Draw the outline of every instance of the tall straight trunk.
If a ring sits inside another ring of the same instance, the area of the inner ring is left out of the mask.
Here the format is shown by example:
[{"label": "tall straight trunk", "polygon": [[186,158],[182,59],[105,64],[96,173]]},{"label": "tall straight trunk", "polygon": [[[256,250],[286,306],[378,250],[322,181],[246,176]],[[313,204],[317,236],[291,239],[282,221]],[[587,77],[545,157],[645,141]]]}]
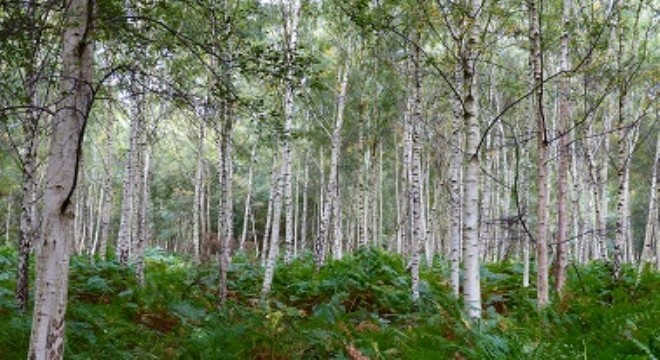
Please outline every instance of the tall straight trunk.
[{"label": "tall straight trunk", "polygon": [[308,224],[307,220],[308,214],[308,202],[309,180],[309,161],[308,159],[309,155],[308,150],[305,150],[303,179],[302,200],[302,206],[300,238],[300,246],[301,250],[307,248],[307,240]]},{"label": "tall straight trunk", "polygon": [[135,212],[133,200],[136,192],[135,175],[137,168],[139,124],[140,119],[134,116],[130,121],[129,146],[124,172],[121,214],[116,246],[116,258],[119,263],[124,265],[128,264],[129,259],[131,252],[132,234],[131,230],[135,221],[134,214]]},{"label": "tall straight trunk", "polygon": [[648,218],[645,231],[644,241],[639,263],[639,273],[643,270],[645,265],[652,261],[653,254],[652,249],[653,245],[659,246],[658,239],[660,236],[660,222],[658,204],[658,200],[660,197],[660,188],[657,183],[660,179],[660,132],[657,136],[655,157],[653,163],[652,174],[648,210]]},{"label": "tall straight trunk", "polygon": [[148,220],[150,164],[150,153],[148,137],[148,122],[145,110],[146,101],[143,92],[137,97],[137,115],[140,124],[138,132],[138,149],[136,162],[135,181],[134,207],[135,213],[135,229],[131,246],[131,252],[130,257],[131,263],[135,268],[135,273],[138,284],[144,285],[144,253],[147,243],[149,225]]},{"label": "tall straight trunk", "polygon": [[[326,200],[323,205],[319,230],[315,245],[315,262],[317,268],[323,267],[328,239],[330,220],[334,207],[338,206],[338,192],[337,188],[338,168],[340,158],[341,144],[341,133],[343,125],[344,113],[348,80],[349,66],[347,60],[343,67],[339,69],[338,78],[338,90],[336,104],[336,116],[331,141],[331,155],[330,168],[325,195]],[[338,227],[341,224],[337,223]]]},{"label": "tall straight trunk", "polygon": [[262,285],[261,295],[263,300],[267,297],[270,291],[275,270],[275,266],[279,251],[279,245],[280,229],[282,206],[282,190],[283,186],[282,175],[282,170],[283,166],[281,158],[279,157],[275,160],[277,165],[273,168],[276,175],[274,182],[275,186],[272,187],[273,207],[272,226],[271,237],[265,265],[264,279]]},{"label": "tall straight trunk", "polygon": [[193,249],[192,253],[194,262],[200,262],[200,246],[202,239],[203,228],[201,230],[201,220],[204,216],[203,211],[202,198],[204,178],[204,152],[205,128],[205,119],[199,119],[199,130],[197,140],[197,166],[195,175],[194,186],[193,213]]},{"label": "tall straight trunk", "polygon": [[270,232],[272,224],[273,214],[274,196],[276,192],[276,188],[278,185],[279,174],[278,173],[279,170],[277,166],[277,157],[275,153],[272,158],[273,163],[271,171],[271,180],[270,189],[265,226],[263,232],[261,256],[261,266],[265,268],[266,264],[268,255]]},{"label": "tall straight trunk", "polygon": [[[402,254],[403,250],[402,215],[402,211],[400,189],[399,153],[398,145],[395,151],[394,171],[395,193],[396,217],[396,254]],[[395,135],[395,144],[397,143]]]},{"label": "tall straight trunk", "polygon": [[38,360],[63,358],[69,265],[71,246],[71,232],[74,218],[72,196],[76,187],[78,166],[86,121],[92,101],[92,94],[93,42],[90,38],[93,18],[91,1],[82,0],[70,0],[65,8],[64,26],[61,56],[62,62],[60,81],[60,95],[53,123],[49,156],[46,171],[46,181],[41,233],[36,252],[35,300],[28,358]]},{"label": "tall straight trunk", "polygon": [[254,164],[256,160],[256,145],[254,145],[251,152],[250,157],[250,163],[248,173],[247,193],[246,195],[244,212],[243,217],[243,226],[239,246],[239,248],[242,252],[247,236],[247,229],[249,218],[251,203],[252,192],[253,182],[253,172]]},{"label": "tall straight trunk", "polygon": [[[39,113],[32,108],[28,113],[28,117],[23,123],[25,141],[23,145],[22,162],[22,183],[19,242],[18,247],[17,270],[15,301],[17,309],[23,313],[27,308],[29,289],[29,260],[32,247],[32,241],[39,235],[37,205],[38,200],[37,157],[39,122]],[[36,79],[29,81],[28,92],[33,106],[37,106]],[[8,238],[9,221],[7,221],[7,241]],[[6,217],[10,218],[11,212],[9,210]]]},{"label": "tall straight trunk", "polygon": [[363,114],[360,114],[359,121],[359,130],[358,147],[362,153],[362,163],[358,175],[358,192],[356,200],[357,212],[358,219],[357,220],[357,248],[365,247],[368,245],[367,218],[368,209],[365,205],[366,201],[367,185],[367,173],[366,169],[368,160],[366,140],[367,136],[367,131]]},{"label": "tall straight trunk", "polygon": [[217,131],[218,139],[217,143],[219,156],[218,163],[220,190],[218,226],[218,234],[221,246],[221,252],[219,258],[219,268],[220,276],[218,290],[219,306],[223,305],[226,301],[228,289],[227,273],[231,260],[231,244],[234,240],[234,234],[233,181],[233,142],[234,106],[233,61],[233,32],[229,0],[223,1],[222,37],[224,41],[220,55],[220,63],[221,73],[220,85],[223,91],[223,95],[220,99],[220,110],[219,127]]},{"label": "tall straight trunk", "polygon": [[[569,166],[570,156],[569,128],[570,106],[570,85],[568,76],[564,75],[560,81],[559,96],[559,132],[560,140],[558,154],[558,166],[557,205],[558,209],[557,232],[557,260],[555,264],[555,289],[557,293],[561,295],[566,281],[566,273],[568,250],[568,237],[570,216],[568,202],[569,202],[568,185]],[[569,35],[571,0],[564,0],[563,5],[563,31],[561,41],[561,48],[560,69],[563,71],[569,71]]]},{"label": "tall straight trunk", "polygon": [[[420,129],[422,120],[421,117],[421,83],[420,50],[417,45],[413,45],[414,47],[412,57],[413,64],[412,75],[412,99],[411,103],[412,107],[410,117],[410,131],[411,162],[409,186],[409,200],[411,211],[411,259],[410,263],[411,275],[411,289],[413,303],[419,301],[419,289],[420,245],[423,241],[424,234],[423,227],[423,217],[421,161]],[[420,34],[416,32],[415,37],[416,41],[420,39]]]},{"label": "tall straight trunk", "polygon": [[218,235],[221,242],[219,299],[221,305],[225,302],[227,294],[227,273],[231,259],[231,244],[233,241],[233,209],[232,180],[233,166],[232,162],[233,156],[231,136],[232,130],[232,120],[233,112],[231,109],[231,104],[228,100],[223,106],[223,112],[222,127],[219,144],[219,172],[221,191],[219,220],[222,224],[219,227]]},{"label": "tall straight trunk", "polygon": [[133,261],[135,268],[137,281],[142,287],[145,283],[144,252],[147,244],[149,233],[149,222],[148,218],[150,189],[149,185],[150,173],[150,152],[149,145],[146,139],[145,133],[141,146],[140,178],[138,179],[139,183],[138,187],[140,192],[139,196],[138,211],[138,230],[136,234],[136,242],[134,248]]},{"label": "tall straight trunk", "polygon": [[616,232],[613,253],[613,266],[612,273],[614,280],[620,277],[621,266],[624,260],[624,248],[627,241],[626,221],[627,219],[627,198],[628,194],[627,187],[628,150],[627,143],[627,137],[631,136],[630,130],[625,127],[626,123],[625,103],[627,92],[627,87],[624,77],[624,56],[625,52],[624,43],[624,29],[622,15],[624,3],[618,0],[615,5],[617,14],[616,32],[617,40],[616,64],[617,74],[617,96],[616,109],[617,129],[616,133],[617,141],[617,156],[616,167],[618,184],[617,188],[616,225]]},{"label": "tall straight trunk", "polygon": [[[29,289],[29,261],[33,240],[39,236],[39,219],[37,206],[38,198],[38,183],[37,172],[39,137],[39,129],[41,114],[38,89],[39,77],[39,68],[38,49],[34,48],[26,65],[24,88],[28,107],[25,120],[21,121],[25,139],[22,148],[21,158],[22,168],[22,177],[21,208],[19,224],[19,234],[15,301],[17,309],[22,313],[27,309]],[[27,22],[37,28],[38,14],[37,2],[31,1],[27,5]],[[9,222],[11,211],[7,211],[6,241],[9,241]],[[34,43],[38,43],[41,34],[37,30],[32,34]]]},{"label": "tall straight trunk", "polygon": [[549,194],[548,185],[548,143],[543,104],[543,64],[541,44],[540,19],[538,6],[539,0],[528,0],[529,18],[529,36],[531,45],[530,50],[533,77],[534,97],[532,115],[537,127],[537,193],[537,212],[536,252],[537,268],[537,306],[542,309],[549,303],[548,280],[548,251],[547,246]]},{"label": "tall straight trunk", "polygon": [[293,120],[295,113],[294,95],[295,89],[295,71],[294,67],[296,59],[298,36],[298,25],[300,16],[301,6],[300,0],[291,0],[293,1],[283,3],[284,11],[285,55],[286,74],[285,83],[284,112],[283,153],[283,176],[282,176],[284,191],[285,221],[285,237],[284,241],[285,249],[284,259],[286,263],[290,262],[292,258],[293,234],[293,215],[292,192],[292,132]]},{"label": "tall straight trunk", "polygon": [[13,202],[12,200],[13,198],[12,193],[10,192],[8,197],[6,218],[5,225],[5,245],[9,244],[10,229],[11,223],[12,206]]},{"label": "tall straight trunk", "polygon": [[114,164],[114,150],[112,142],[113,134],[114,118],[111,113],[106,119],[106,127],[104,136],[105,146],[105,150],[103,156],[103,165],[104,177],[103,182],[104,196],[100,213],[100,223],[99,257],[102,261],[106,259],[107,248],[110,228],[110,224],[113,201],[114,193],[112,164]]},{"label": "tall straight trunk", "polygon": [[[340,185],[335,186],[336,193],[334,196],[334,204],[332,208],[333,230],[334,228],[333,239],[333,259],[337,260],[342,259],[343,255],[343,244],[342,221],[341,200]],[[339,174],[337,174],[337,178],[336,183],[339,184]]]},{"label": "tall straight trunk", "polygon": [[479,198],[480,164],[478,149],[480,138],[480,132],[478,116],[478,103],[477,96],[478,82],[476,68],[476,46],[479,33],[477,22],[482,3],[478,0],[471,0],[470,5],[468,19],[471,29],[461,48],[460,58],[462,69],[463,119],[466,131],[465,153],[464,200],[463,225],[464,301],[465,311],[471,319],[481,319],[480,258],[479,260],[480,246],[478,230],[479,222]]}]

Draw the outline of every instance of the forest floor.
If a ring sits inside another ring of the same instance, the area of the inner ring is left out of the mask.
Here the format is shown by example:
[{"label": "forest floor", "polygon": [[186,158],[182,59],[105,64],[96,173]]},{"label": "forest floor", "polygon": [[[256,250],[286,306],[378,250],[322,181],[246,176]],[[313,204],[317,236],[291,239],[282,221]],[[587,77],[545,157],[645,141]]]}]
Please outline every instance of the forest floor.
[{"label": "forest floor", "polygon": [[[402,257],[374,250],[364,251],[329,264],[317,273],[310,255],[287,265],[279,264],[269,302],[258,300],[263,272],[252,260],[240,255],[235,257],[229,275],[229,300],[219,311],[217,305],[217,265],[196,266],[182,258],[151,249],[147,257],[147,279],[144,287],[138,286],[130,269],[123,269],[115,261],[93,262],[81,257],[72,258],[67,320],[66,359],[487,359],[658,359],[660,352],[660,273],[647,271],[638,277],[634,269],[626,268],[620,281],[613,283],[606,265],[571,266],[565,296],[540,313],[536,310],[534,288],[522,288],[522,264],[507,262],[483,266],[481,275],[484,311],[483,320],[476,324],[462,316],[461,303],[453,297],[449,288],[447,264],[440,259],[422,270],[421,301],[414,307],[409,294],[410,279]],[[16,252],[0,248],[0,359],[24,359],[27,353],[31,314],[16,314],[13,303]]]}]

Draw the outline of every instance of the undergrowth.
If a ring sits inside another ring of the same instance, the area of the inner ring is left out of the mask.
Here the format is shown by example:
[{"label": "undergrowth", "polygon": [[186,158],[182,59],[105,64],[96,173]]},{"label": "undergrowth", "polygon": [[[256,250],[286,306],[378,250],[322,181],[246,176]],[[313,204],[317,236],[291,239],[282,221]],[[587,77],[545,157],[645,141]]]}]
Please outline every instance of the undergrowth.
[{"label": "undergrowth", "polygon": [[[181,258],[150,249],[146,261],[147,277],[144,287],[138,286],[131,270],[112,262],[93,262],[83,258],[72,258],[67,320],[66,359],[347,359],[359,354],[374,359],[649,359],[660,358],[660,274],[646,270],[639,279],[633,268],[626,268],[620,280],[613,283],[608,267],[600,263],[571,267],[565,295],[544,311],[536,311],[534,287],[522,288],[522,264],[505,262],[483,266],[482,274],[484,318],[477,324],[463,317],[460,301],[451,294],[446,264],[440,259],[422,270],[419,304],[413,304],[409,293],[410,279],[402,257],[375,250],[362,251],[338,261],[331,261],[317,273],[311,256],[305,256],[288,265],[278,264],[270,298],[265,303],[259,299],[263,271],[245,256],[237,255],[229,271],[229,301],[219,310],[217,304],[217,265],[194,266]],[[0,359],[21,359],[27,356],[31,315],[17,313],[13,306],[13,296],[16,254],[8,249],[0,249]]]}]

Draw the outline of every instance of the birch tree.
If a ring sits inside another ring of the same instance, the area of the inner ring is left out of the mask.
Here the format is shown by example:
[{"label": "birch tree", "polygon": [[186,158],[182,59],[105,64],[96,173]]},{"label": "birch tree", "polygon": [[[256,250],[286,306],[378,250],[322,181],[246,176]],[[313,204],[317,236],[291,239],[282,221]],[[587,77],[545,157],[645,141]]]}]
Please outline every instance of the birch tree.
[{"label": "birch tree", "polygon": [[536,249],[537,271],[537,300],[539,308],[544,308],[549,303],[548,286],[548,251],[547,246],[549,194],[548,185],[548,143],[546,124],[543,103],[544,92],[543,87],[543,66],[542,58],[540,21],[539,8],[543,0],[528,0],[530,54],[532,70],[533,102],[532,115],[537,127],[537,156],[536,160],[537,170],[537,212]]},{"label": "birch tree", "polygon": [[476,65],[477,54],[476,49],[479,32],[478,20],[481,9],[481,0],[470,0],[465,25],[469,32],[461,47],[460,58],[462,73],[463,121],[466,130],[464,162],[465,163],[463,215],[463,223],[464,303],[466,312],[470,318],[477,319],[481,317],[481,297],[479,260],[480,248],[478,229],[479,223],[479,193],[480,163],[478,151],[478,145],[480,141],[479,112],[477,96],[478,80]]},{"label": "birch tree", "polygon": [[[570,106],[569,100],[570,85],[568,75],[563,75],[560,81],[559,90],[559,142],[558,176],[557,199],[558,214],[557,227],[557,258],[555,266],[555,289],[557,293],[561,294],[566,281],[566,268],[567,264],[569,215],[568,210],[568,191],[569,151],[569,128]],[[571,0],[563,0],[563,14],[562,18],[563,26],[563,31],[561,39],[560,54],[560,70],[568,73],[569,67],[569,34],[570,22]]]},{"label": "birch tree", "polygon": [[54,118],[49,155],[46,171],[46,180],[41,233],[36,249],[35,301],[28,357],[32,359],[62,359],[64,352],[65,316],[66,315],[69,262],[71,247],[71,232],[74,218],[72,197],[76,187],[78,167],[85,127],[92,101],[93,35],[93,3],[87,0],[69,0],[64,8],[64,17],[62,39],[60,89],[60,97]]},{"label": "birch tree", "polygon": [[[334,208],[340,206],[337,198],[338,192],[338,186],[337,181],[341,147],[341,134],[344,118],[344,111],[346,100],[346,95],[348,82],[349,64],[347,58],[338,71],[338,87],[336,105],[335,122],[331,138],[331,152],[330,169],[328,177],[327,186],[325,190],[325,201],[323,205],[318,235],[315,244],[315,261],[317,268],[322,267],[324,263],[329,231],[330,218]],[[341,226],[337,222],[336,226]]]},{"label": "birch tree", "polygon": [[282,156],[283,164],[283,173],[282,178],[284,190],[285,222],[285,240],[284,238],[285,251],[284,258],[287,263],[291,261],[293,253],[293,220],[294,210],[292,201],[293,197],[292,166],[292,133],[293,121],[295,113],[295,105],[294,101],[296,84],[295,75],[295,68],[298,43],[298,31],[301,8],[301,4],[300,0],[282,1],[283,14],[284,16],[284,64],[286,68],[285,83],[284,109],[283,152]]}]

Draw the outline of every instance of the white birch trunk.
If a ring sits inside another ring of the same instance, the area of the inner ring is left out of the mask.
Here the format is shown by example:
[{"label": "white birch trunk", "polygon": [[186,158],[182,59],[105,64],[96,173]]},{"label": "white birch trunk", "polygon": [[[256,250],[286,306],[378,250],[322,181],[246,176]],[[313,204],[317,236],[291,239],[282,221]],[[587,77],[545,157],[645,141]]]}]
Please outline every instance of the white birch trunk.
[{"label": "white birch trunk", "polygon": [[[344,113],[348,81],[349,66],[347,60],[343,67],[339,69],[338,78],[338,90],[336,104],[336,117],[331,140],[331,154],[330,169],[327,184],[325,191],[325,201],[323,205],[318,234],[315,245],[315,259],[316,267],[319,268],[323,266],[325,261],[329,230],[330,220],[334,207],[338,206],[337,191],[338,167],[340,158],[341,144],[341,132],[343,127]],[[341,244],[335,243],[335,251],[340,251],[337,247],[341,248]],[[341,226],[337,222],[336,226]],[[335,239],[336,242],[341,239]]]},{"label": "white birch trunk", "polygon": [[193,247],[192,252],[193,258],[193,262],[198,263],[200,260],[200,246],[202,239],[201,220],[203,216],[202,209],[202,200],[204,169],[204,151],[205,129],[205,119],[198,119],[199,123],[199,130],[197,140],[197,165],[194,184],[193,213]]},{"label": "white birch trunk", "polygon": [[279,250],[279,245],[280,229],[282,206],[282,190],[283,186],[282,175],[282,171],[283,165],[279,157],[276,161],[277,165],[274,170],[277,175],[273,189],[273,208],[272,225],[271,238],[265,266],[264,279],[261,292],[262,299],[265,299],[268,295],[271,289],[274,272]]},{"label": "white birch trunk", "polygon": [[469,14],[472,28],[462,47],[460,59],[462,63],[463,79],[463,99],[464,105],[463,116],[466,132],[465,155],[464,199],[463,226],[464,300],[465,311],[471,319],[481,319],[480,259],[479,261],[480,247],[478,230],[479,222],[479,195],[480,163],[477,146],[480,140],[480,132],[478,116],[478,104],[477,93],[478,85],[474,47],[476,46],[479,30],[476,21],[481,4],[479,0],[471,0]]},{"label": "white birch trunk", "polygon": [[250,163],[248,171],[247,194],[246,194],[244,211],[243,218],[243,226],[239,245],[239,249],[242,251],[244,250],[244,246],[247,236],[247,229],[249,218],[252,198],[253,176],[253,172],[254,164],[256,160],[256,145],[254,145],[251,152],[250,157]]},{"label": "white birch trunk", "polygon": [[292,129],[295,112],[294,96],[295,86],[294,66],[296,59],[298,36],[298,26],[301,9],[301,5],[300,0],[292,0],[281,3],[284,7],[285,25],[284,29],[285,35],[286,60],[285,60],[287,71],[285,81],[284,114],[283,153],[283,179],[285,215],[285,237],[284,241],[285,249],[284,259],[287,264],[292,260],[293,233],[293,215],[292,192],[292,143]]},{"label": "white birch trunk", "polygon": [[548,186],[548,144],[546,124],[543,107],[543,76],[540,25],[540,18],[537,6],[537,0],[529,0],[529,36],[531,45],[530,52],[533,76],[534,98],[532,116],[537,126],[537,189],[538,193],[537,210],[536,252],[537,268],[537,306],[542,309],[549,304],[548,281],[548,244],[547,246],[549,193]]},{"label": "white birch trunk", "polygon": [[[566,270],[568,259],[569,211],[569,201],[568,184],[570,153],[569,119],[570,115],[570,84],[568,76],[566,75],[561,78],[559,89],[559,132],[560,140],[558,152],[558,166],[557,205],[558,209],[557,230],[557,261],[555,265],[555,289],[557,293],[561,295],[566,281]],[[561,39],[560,70],[565,71],[569,71],[569,33],[571,4],[572,0],[563,0],[563,31]]]},{"label": "white birch trunk", "polygon": [[133,200],[135,192],[135,173],[138,153],[139,118],[133,117],[130,122],[129,145],[124,173],[120,223],[116,246],[116,258],[119,263],[124,265],[128,264],[129,258],[131,254],[132,232],[131,230],[135,221],[134,216],[135,210],[133,206]]},{"label": "white birch trunk", "polygon": [[652,261],[653,253],[652,249],[653,245],[658,246],[658,239],[660,236],[660,224],[658,204],[658,200],[660,197],[660,187],[657,185],[660,178],[660,132],[657,136],[656,145],[656,151],[653,166],[648,209],[648,218],[645,230],[645,236],[639,264],[639,272],[641,273],[644,268],[644,266]]},{"label": "white birch trunk", "polygon": [[65,8],[63,38],[61,55],[62,63],[60,82],[60,92],[61,96],[53,123],[49,156],[46,172],[42,229],[40,238],[36,248],[35,301],[28,358],[38,360],[63,359],[64,350],[65,318],[67,302],[69,259],[71,248],[70,238],[74,216],[71,199],[76,186],[78,166],[83,136],[87,117],[92,101],[91,80],[92,82],[93,42],[88,31],[92,26],[91,21],[93,17],[91,4],[84,0],[70,0]]}]

